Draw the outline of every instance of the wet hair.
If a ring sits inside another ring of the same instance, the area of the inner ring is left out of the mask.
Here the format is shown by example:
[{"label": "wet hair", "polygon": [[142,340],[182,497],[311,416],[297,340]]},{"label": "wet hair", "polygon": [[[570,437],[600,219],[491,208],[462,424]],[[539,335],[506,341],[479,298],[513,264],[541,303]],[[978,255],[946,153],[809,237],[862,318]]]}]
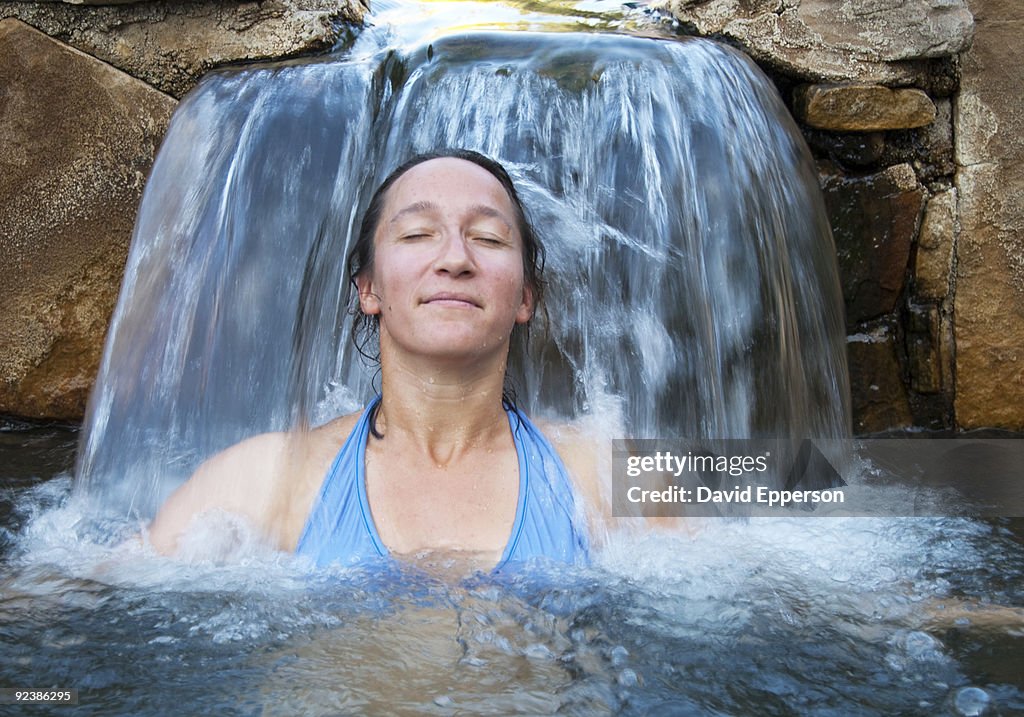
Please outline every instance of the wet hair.
[{"label": "wet hair", "polygon": [[[398,179],[411,169],[432,159],[451,158],[468,161],[486,170],[502,185],[513,207],[515,223],[522,242],[522,259],[525,284],[531,289],[534,302],[534,313],[543,312],[545,251],[527,216],[525,208],[509,174],[500,163],[476,151],[454,148],[446,148],[418,154],[408,159],[390,173],[375,191],[364,213],[356,239],[347,257],[346,270],[353,296],[349,306],[354,318],[352,339],[357,351],[372,365],[379,365],[379,316],[365,314],[360,310],[357,278],[365,272],[372,271],[375,254],[374,240],[381,218],[388,191]],[[514,392],[506,385],[502,398],[503,404],[510,408],[515,408]],[[376,413],[371,418],[371,431],[376,438],[383,437],[376,429]]]}]

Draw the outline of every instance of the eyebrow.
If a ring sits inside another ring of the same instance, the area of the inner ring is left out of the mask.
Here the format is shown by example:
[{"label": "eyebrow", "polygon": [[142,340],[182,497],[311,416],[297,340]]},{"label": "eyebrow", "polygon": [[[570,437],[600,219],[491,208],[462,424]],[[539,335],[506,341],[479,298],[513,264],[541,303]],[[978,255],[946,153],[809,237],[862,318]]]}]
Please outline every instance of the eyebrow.
[{"label": "eyebrow", "polygon": [[[388,223],[392,224],[396,222],[406,215],[424,212],[437,211],[439,206],[435,203],[430,201],[418,201],[404,207],[389,219]],[[500,211],[488,205],[478,204],[470,207],[470,212],[474,214],[497,219],[506,225],[510,230],[514,228],[505,215]]]}]

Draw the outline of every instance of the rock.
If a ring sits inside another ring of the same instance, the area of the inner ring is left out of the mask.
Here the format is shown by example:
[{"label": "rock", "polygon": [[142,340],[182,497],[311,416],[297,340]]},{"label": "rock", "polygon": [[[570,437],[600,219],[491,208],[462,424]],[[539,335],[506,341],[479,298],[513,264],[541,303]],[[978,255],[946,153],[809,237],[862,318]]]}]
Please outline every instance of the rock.
[{"label": "rock", "polygon": [[906,330],[906,345],[911,389],[919,393],[930,394],[938,393],[943,387],[943,377],[941,357],[941,348],[942,342],[939,309],[932,305],[911,305],[908,309],[908,318]]},{"label": "rock", "polygon": [[935,103],[936,117],[930,125],[918,129],[869,132],[835,132],[805,127],[804,136],[818,156],[823,156],[847,170],[863,170],[877,167],[910,163],[922,183],[951,180],[955,171],[951,101],[941,100]]},{"label": "rock", "polygon": [[845,168],[864,169],[878,165],[886,150],[885,133],[836,133],[808,128],[804,132],[805,139],[816,154],[826,156],[833,162]]},{"label": "rock", "polygon": [[956,189],[949,189],[934,196],[928,201],[918,242],[915,266],[915,295],[921,299],[942,300],[946,298],[949,292],[953,258],[954,240],[956,224]]},{"label": "rock", "polygon": [[346,24],[361,21],[363,7],[354,0],[277,0],[210,2],[190,2],[186,0],[158,0],[118,6],[76,6],[59,3],[0,2],[0,17],[15,17],[178,98],[193,87],[201,75],[213,67],[236,62],[291,57],[331,49]]},{"label": "rock", "polygon": [[0,85],[4,91],[0,112],[0,198],[0,291],[5,309],[0,315],[0,412],[35,418],[80,419],[99,363],[104,335],[116,300],[135,215],[146,175],[175,105],[174,100],[115,69],[51,39],[16,20],[0,20]]},{"label": "rock", "polygon": [[924,202],[924,191],[909,165],[902,164],[868,177],[848,178],[840,175],[827,177],[824,182],[824,194],[835,240],[848,324],[852,325],[893,312],[904,285],[912,243],[916,237]]},{"label": "rock", "polygon": [[883,327],[873,331],[849,336],[847,341],[850,377],[854,433],[859,434],[874,433],[896,428],[912,426],[913,420],[901,370],[896,355],[896,346],[890,334]]},{"label": "rock", "polygon": [[812,127],[835,131],[869,132],[883,130],[908,129],[926,126],[932,123],[936,116],[936,107],[923,91],[915,89],[891,89],[880,85],[860,84],[839,85],[805,85],[798,87],[794,93],[794,112],[798,118]]},{"label": "rock", "polygon": [[935,102],[936,112],[935,120],[929,125],[920,129],[904,133],[909,136],[910,147],[905,160],[912,163],[921,182],[931,182],[943,177],[950,178],[954,175],[956,167],[954,158],[952,104],[948,99]]},{"label": "rock", "polygon": [[666,0],[667,7],[680,22],[704,35],[717,35],[738,43],[755,59],[781,71],[814,81],[854,80],[894,85],[914,83],[919,72],[908,60],[949,57],[963,51],[970,44],[973,20],[964,0]]},{"label": "rock", "polygon": [[955,332],[956,348],[956,419],[963,428],[994,426],[1024,430],[1024,204],[1019,200],[1024,194],[1024,108],[1020,101],[1019,73],[1008,68],[1019,68],[1024,60],[1024,8],[1015,0],[972,0],[971,5],[978,19],[974,45],[962,61],[962,87],[957,109],[956,155],[959,168],[956,180],[961,227],[956,252]]}]

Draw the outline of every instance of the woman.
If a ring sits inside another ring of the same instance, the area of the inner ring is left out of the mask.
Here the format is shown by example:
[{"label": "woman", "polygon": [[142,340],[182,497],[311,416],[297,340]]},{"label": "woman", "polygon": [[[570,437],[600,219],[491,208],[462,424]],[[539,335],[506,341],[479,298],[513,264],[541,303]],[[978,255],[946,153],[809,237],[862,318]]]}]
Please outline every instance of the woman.
[{"label": "woman", "polygon": [[349,259],[349,274],[356,288],[361,322],[378,331],[382,394],[361,413],[342,417],[312,431],[305,442],[285,434],[266,434],[244,441],[211,458],[166,502],[151,525],[148,538],[159,551],[172,553],[195,516],[217,509],[244,516],[273,546],[312,557],[318,564],[351,563],[388,554],[411,556],[427,551],[454,551],[478,564],[492,566],[542,557],[573,563],[586,560],[588,540],[581,516],[581,502],[595,504],[598,496],[592,451],[583,451],[571,437],[553,446],[538,428],[512,406],[503,393],[512,329],[530,321],[542,297],[542,253],[509,176],[499,164],[474,152],[454,151],[417,156],[394,171],[374,194]]}]

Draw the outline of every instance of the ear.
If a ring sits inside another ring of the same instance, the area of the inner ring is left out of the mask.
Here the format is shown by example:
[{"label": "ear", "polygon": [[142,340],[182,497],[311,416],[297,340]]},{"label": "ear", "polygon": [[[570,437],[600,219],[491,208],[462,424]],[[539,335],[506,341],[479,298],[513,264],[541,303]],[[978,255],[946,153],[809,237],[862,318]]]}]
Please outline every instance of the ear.
[{"label": "ear", "polygon": [[373,284],[370,272],[367,271],[360,274],[355,280],[359,298],[360,309],[364,315],[379,315],[381,312],[381,304],[380,299],[373,291]]},{"label": "ear", "polygon": [[521,324],[527,323],[533,316],[535,307],[534,300],[534,293],[532,287],[524,283],[522,303],[517,311],[516,318],[516,323]]}]

